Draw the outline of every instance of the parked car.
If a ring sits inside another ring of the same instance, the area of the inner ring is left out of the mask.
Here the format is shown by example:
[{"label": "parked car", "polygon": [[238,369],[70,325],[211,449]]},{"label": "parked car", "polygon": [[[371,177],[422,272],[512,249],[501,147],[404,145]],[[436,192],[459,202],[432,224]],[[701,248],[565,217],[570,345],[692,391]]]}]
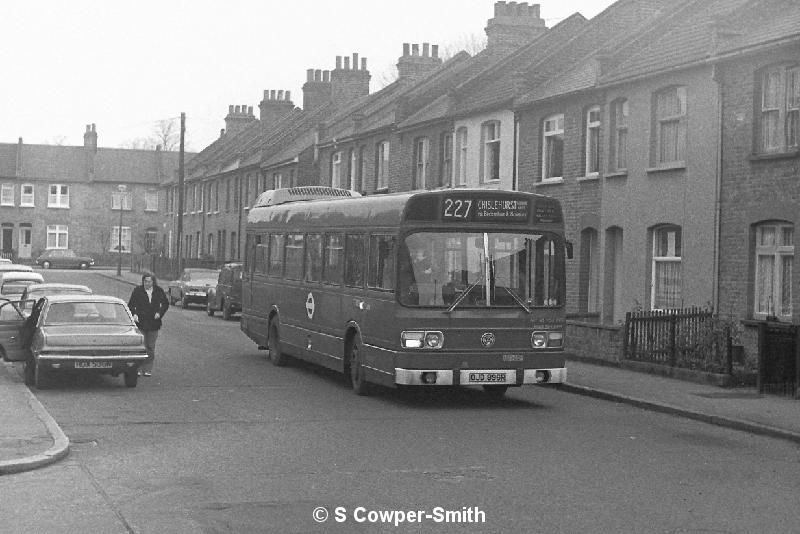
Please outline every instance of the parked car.
[{"label": "parked car", "polygon": [[12,361],[24,361],[24,373],[25,383],[30,386],[41,387],[46,376],[55,373],[97,373],[115,376],[123,375],[126,387],[136,387],[138,380],[138,368],[147,357],[143,336],[134,323],[132,314],[123,300],[112,296],[64,294],[44,297],[36,303],[30,316],[26,318],[19,308],[19,302],[11,301],[0,304],[0,348],[5,359]]},{"label": "parked car", "polygon": [[31,272],[34,270],[31,266],[23,264],[9,263],[4,262],[0,264],[0,273],[9,272]]},{"label": "parked car", "polygon": [[80,256],[70,249],[50,249],[42,253],[36,260],[36,264],[45,269],[54,268],[73,268],[88,269],[95,264],[95,260],[91,257],[87,256]]},{"label": "parked car", "polygon": [[181,274],[180,279],[168,283],[167,294],[170,304],[180,301],[183,308],[188,308],[189,303],[194,303],[201,304],[205,306],[207,302],[207,294],[209,289],[216,286],[218,277],[220,271],[215,269],[199,268],[185,268]]},{"label": "parked car", "polygon": [[229,263],[222,266],[218,278],[216,286],[209,288],[207,296],[207,312],[209,316],[213,316],[216,311],[221,311],[224,320],[229,320],[232,314],[241,311],[242,286],[242,263]]},{"label": "parked car", "polygon": [[20,298],[30,284],[40,284],[44,282],[43,276],[39,273],[33,272],[25,272],[9,271],[0,273],[0,297],[7,300],[15,300]]},{"label": "parked car", "polygon": [[23,315],[28,316],[33,308],[33,304],[43,297],[60,294],[87,294],[91,295],[94,292],[88,286],[76,284],[54,283],[34,283],[26,287],[20,298],[21,302],[21,308]]}]

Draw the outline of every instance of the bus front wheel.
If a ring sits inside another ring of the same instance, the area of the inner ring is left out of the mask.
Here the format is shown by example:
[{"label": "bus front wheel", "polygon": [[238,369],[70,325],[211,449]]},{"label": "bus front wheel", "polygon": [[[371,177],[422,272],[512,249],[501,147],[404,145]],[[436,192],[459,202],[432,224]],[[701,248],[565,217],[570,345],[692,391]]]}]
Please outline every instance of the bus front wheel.
[{"label": "bus front wheel", "polygon": [[347,361],[349,378],[354,392],[359,396],[363,396],[369,394],[369,385],[366,380],[362,357],[359,349],[359,345],[356,339],[352,339],[349,344],[347,352]]},{"label": "bus front wheel", "polygon": [[269,354],[269,358],[273,365],[278,366],[284,366],[287,362],[287,356],[281,351],[280,342],[278,334],[278,327],[271,321],[269,329],[268,348]]}]

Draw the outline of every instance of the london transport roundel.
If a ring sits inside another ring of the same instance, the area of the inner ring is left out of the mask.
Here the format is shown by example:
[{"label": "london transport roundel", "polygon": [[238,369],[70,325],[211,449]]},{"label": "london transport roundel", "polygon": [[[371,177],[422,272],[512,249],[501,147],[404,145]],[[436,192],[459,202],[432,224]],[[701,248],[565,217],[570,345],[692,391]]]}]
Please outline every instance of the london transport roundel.
[{"label": "london transport roundel", "polygon": [[307,296],[306,302],[305,304],[307,315],[309,319],[313,319],[314,312],[315,308],[315,304],[313,295],[310,291]]}]

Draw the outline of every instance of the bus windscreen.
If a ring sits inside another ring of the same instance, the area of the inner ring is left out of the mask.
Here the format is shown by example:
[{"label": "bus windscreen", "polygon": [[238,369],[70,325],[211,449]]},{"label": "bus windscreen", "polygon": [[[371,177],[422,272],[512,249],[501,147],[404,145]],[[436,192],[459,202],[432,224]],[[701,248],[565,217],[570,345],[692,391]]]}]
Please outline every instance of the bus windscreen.
[{"label": "bus windscreen", "polygon": [[539,233],[477,232],[447,232],[419,231],[406,236],[400,250],[398,281],[398,301],[406,306],[441,307],[521,307],[529,311],[529,307],[558,306],[563,304],[563,289],[560,282],[564,266],[564,245],[555,234]]}]

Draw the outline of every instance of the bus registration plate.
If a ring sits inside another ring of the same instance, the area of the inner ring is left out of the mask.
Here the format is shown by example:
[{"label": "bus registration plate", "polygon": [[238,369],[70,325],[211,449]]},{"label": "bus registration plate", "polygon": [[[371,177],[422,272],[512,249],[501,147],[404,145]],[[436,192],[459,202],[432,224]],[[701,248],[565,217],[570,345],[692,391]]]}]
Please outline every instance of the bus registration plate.
[{"label": "bus registration plate", "polygon": [[492,373],[469,373],[468,380],[472,383],[506,383],[506,373],[490,372]]},{"label": "bus registration plate", "polygon": [[89,369],[106,368],[112,368],[112,363],[104,361],[97,362],[93,361],[83,362],[77,361],[79,362],[75,362],[75,368]]}]

